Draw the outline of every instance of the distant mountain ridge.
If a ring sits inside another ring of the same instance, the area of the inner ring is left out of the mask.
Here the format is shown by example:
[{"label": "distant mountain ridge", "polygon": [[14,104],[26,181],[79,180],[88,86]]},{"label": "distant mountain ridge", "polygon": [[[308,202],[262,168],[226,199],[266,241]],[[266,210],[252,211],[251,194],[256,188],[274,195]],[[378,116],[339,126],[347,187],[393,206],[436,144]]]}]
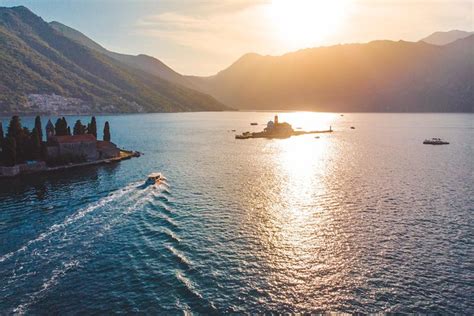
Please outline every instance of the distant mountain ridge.
[{"label": "distant mountain ridge", "polygon": [[142,54],[135,56],[113,52],[106,49],[82,33],[59,22],[54,21],[49,23],[53,28],[65,36],[80,43],[81,44],[92,49],[115,59],[127,65],[159,77],[163,79],[189,87],[193,86],[192,82],[182,75],[178,73],[158,59],[147,55]]},{"label": "distant mountain ridge", "polygon": [[133,56],[110,51],[78,31],[58,22],[47,23],[24,7],[0,8],[0,113],[45,111],[53,104],[60,104],[58,111],[85,112],[161,112],[223,110],[229,109],[225,104],[241,109],[272,110],[357,111],[395,112],[474,112],[474,64],[474,36],[464,31],[438,32],[418,42],[375,41],[365,44],[349,44],[305,49],[280,56],[264,56],[252,53],[244,55],[229,67],[210,77],[183,76],[154,57],[143,55]]},{"label": "distant mountain ridge", "polygon": [[[96,112],[160,112],[225,110],[229,108],[208,95],[150,74],[98,52],[63,35],[23,6],[9,8],[0,7],[0,113],[38,113],[43,108],[31,102],[38,99],[38,95],[43,95],[42,102],[50,96],[57,101],[57,96],[63,97],[66,104],[72,104],[71,113]],[[74,109],[79,103],[81,108]]]},{"label": "distant mountain ridge", "polygon": [[444,46],[431,45],[423,42],[387,41],[376,41],[365,44],[348,44],[306,49],[280,56],[263,56],[256,54],[246,54],[228,68],[211,77],[189,77],[199,89],[214,96],[223,102],[240,109],[279,110],[399,112],[474,112],[474,35],[465,38]]},{"label": "distant mountain ridge", "polygon": [[466,38],[472,35],[474,35],[474,32],[469,32],[458,30],[450,30],[452,31],[442,32],[436,32],[421,40],[422,41],[430,44],[437,45],[441,46],[449,44],[458,40]]},{"label": "distant mountain ridge", "polygon": [[[365,44],[350,44],[308,49],[279,56],[263,56],[253,53],[246,54],[226,69],[211,77],[185,76],[177,73],[157,59],[147,56],[131,56],[110,52],[80,33],[72,29],[64,34],[131,66],[214,96],[219,100],[236,108],[243,109],[269,110],[274,109],[292,110],[359,111],[396,111],[473,112],[473,107],[472,66],[470,50],[473,46],[468,43],[461,44],[464,48],[454,49],[455,45],[443,51],[425,41],[442,39],[452,42],[469,37],[469,32],[460,31],[444,32],[437,32],[417,43],[406,42],[376,41]],[[397,67],[384,64],[384,60],[390,63],[395,63]],[[148,63],[143,62],[148,57]]]}]

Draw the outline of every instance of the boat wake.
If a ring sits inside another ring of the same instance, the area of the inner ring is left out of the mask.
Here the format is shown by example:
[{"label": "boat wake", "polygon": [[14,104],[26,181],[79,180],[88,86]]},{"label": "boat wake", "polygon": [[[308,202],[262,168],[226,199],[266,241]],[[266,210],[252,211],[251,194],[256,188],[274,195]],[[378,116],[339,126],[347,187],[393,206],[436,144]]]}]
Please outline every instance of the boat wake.
[{"label": "boat wake", "polygon": [[205,298],[195,283],[191,279],[187,277],[185,272],[179,269],[175,271],[175,277],[179,282],[178,290],[186,293],[182,296],[189,296],[194,299],[187,304],[183,311],[184,313],[189,306],[191,304],[191,309],[196,311],[200,314],[217,314],[217,309],[213,303]]},{"label": "boat wake", "polygon": [[[74,270],[79,268],[89,260],[94,254],[94,248],[98,240],[114,227],[124,224],[130,215],[143,208],[145,204],[154,200],[157,188],[149,187],[142,189],[137,188],[138,182],[134,182],[121,189],[112,192],[107,196],[80,209],[67,217],[61,222],[53,225],[46,231],[26,243],[21,247],[0,257],[0,277],[3,281],[0,287],[0,292],[15,291],[16,304],[11,306],[13,313],[23,314],[52,288],[57,285],[64,276]],[[179,241],[179,237],[175,236],[173,232],[168,231],[170,238]]]},{"label": "boat wake", "polygon": [[118,200],[124,196],[127,195],[133,191],[136,184],[136,182],[120,190],[118,190],[84,208],[80,209],[76,212],[68,217],[61,223],[52,225],[49,230],[41,234],[36,238],[29,241],[24,245],[20,248],[16,250],[6,254],[0,257],[0,263],[4,262],[17,254],[25,251],[32,245],[39,242],[44,240],[50,236],[66,228],[70,225],[76,222],[85,216],[94,211],[116,200]]},{"label": "boat wake", "polygon": [[72,261],[64,263],[59,267],[53,270],[51,277],[45,281],[43,283],[39,290],[33,293],[28,295],[28,299],[25,302],[14,308],[13,313],[16,314],[22,315],[26,313],[30,305],[34,304],[42,295],[44,293],[48,291],[52,287],[59,283],[59,279],[63,277],[65,274],[79,266],[79,260],[72,260]]},{"label": "boat wake", "polygon": [[191,269],[193,265],[191,261],[187,258],[185,254],[178,250],[174,247],[170,245],[165,245],[165,247],[172,255],[175,260],[181,264],[188,270],[190,270]]}]

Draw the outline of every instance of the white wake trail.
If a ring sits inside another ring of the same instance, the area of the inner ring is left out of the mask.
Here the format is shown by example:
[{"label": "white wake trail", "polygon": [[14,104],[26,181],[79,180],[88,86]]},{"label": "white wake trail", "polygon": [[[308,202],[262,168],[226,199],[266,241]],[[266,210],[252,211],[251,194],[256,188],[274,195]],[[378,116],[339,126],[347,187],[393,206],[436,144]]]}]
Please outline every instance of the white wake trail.
[{"label": "white wake trail", "polygon": [[17,250],[11,252],[4,255],[0,257],[0,263],[4,262],[4,261],[9,259],[15,255],[28,249],[31,245],[43,240],[55,233],[67,227],[73,223],[79,220],[88,214],[128,194],[135,190],[138,183],[133,183],[128,185],[124,188],[111,193],[107,196],[79,210],[65,219],[62,223],[52,225],[47,231],[42,233],[37,237],[29,241]]}]

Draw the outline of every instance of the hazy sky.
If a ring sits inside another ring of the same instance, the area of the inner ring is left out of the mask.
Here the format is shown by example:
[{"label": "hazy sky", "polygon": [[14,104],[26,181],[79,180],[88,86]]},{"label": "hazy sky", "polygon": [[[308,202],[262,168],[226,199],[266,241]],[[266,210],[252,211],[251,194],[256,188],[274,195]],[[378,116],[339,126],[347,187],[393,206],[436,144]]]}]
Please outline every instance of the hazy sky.
[{"label": "hazy sky", "polygon": [[474,0],[255,0],[74,0],[0,0],[0,6],[24,5],[47,21],[59,21],[84,33],[110,50],[133,54],[144,53],[158,58],[179,72],[186,74],[211,75],[228,66],[242,55],[249,52],[276,55],[302,48],[351,42],[365,42],[377,39],[405,40],[416,41],[434,32],[458,29],[470,31],[474,29]]}]

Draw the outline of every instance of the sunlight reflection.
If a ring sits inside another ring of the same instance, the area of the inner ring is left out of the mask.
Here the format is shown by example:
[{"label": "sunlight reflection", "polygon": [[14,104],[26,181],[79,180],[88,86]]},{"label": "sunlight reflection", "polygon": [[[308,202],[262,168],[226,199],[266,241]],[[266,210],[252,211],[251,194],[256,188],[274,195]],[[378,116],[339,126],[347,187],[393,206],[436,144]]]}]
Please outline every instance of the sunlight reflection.
[{"label": "sunlight reflection", "polygon": [[320,276],[339,265],[337,256],[332,256],[332,250],[340,249],[342,234],[334,229],[334,221],[339,203],[334,193],[334,188],[338,181],[337,168],[341,143],[340,136],[337,132],[341,118],[340,114],[301,112],[278,113],[280,122],[288,122],[296,131],[299,126],[304,131],[327,130],[331,125],[336,132],[329,134],[310,134],[282,139],[265,139],[259,143],[263,148],[253,148],[262,151],[258,156],[262,161],[255,162],[263,169],[258,172],[259,176],[251,180],[252,187],[251,191],[253,208],[249,215],[251,222],[259,225],[258,234],[264,260],[260,261],[272,272],[265,275],[266,283],[276,285],[281,301],[287,301],[296,291],[305,292],[309,283],[316,283],[321,280]]},{"label": "sunlight reflection", "polygon": [[[280,203],[272,207],[273,216],[280,217],[275,219],[279,228],[276,238],[278,244],[276,248],[283,251],[280,255],[302,259],[305,254],[306,243],[310,238],[311,234],[305,230],[309,222],[313,228],[318,226],[324,210],[317,202],[319,197],[325,195],[328,166],[332,155],[331,134],[321,134],[318,139],[313,135],[308,135],[281,140],[270,143],[278,154],[274,156],[275,176],[281,180],[277,182],[279,187]],[[338,115],[327,113],[285,113],[280,115],[280,120],[288,122],[295,128],[300,127],[304,130],[313,130],[328,129]]]}]

